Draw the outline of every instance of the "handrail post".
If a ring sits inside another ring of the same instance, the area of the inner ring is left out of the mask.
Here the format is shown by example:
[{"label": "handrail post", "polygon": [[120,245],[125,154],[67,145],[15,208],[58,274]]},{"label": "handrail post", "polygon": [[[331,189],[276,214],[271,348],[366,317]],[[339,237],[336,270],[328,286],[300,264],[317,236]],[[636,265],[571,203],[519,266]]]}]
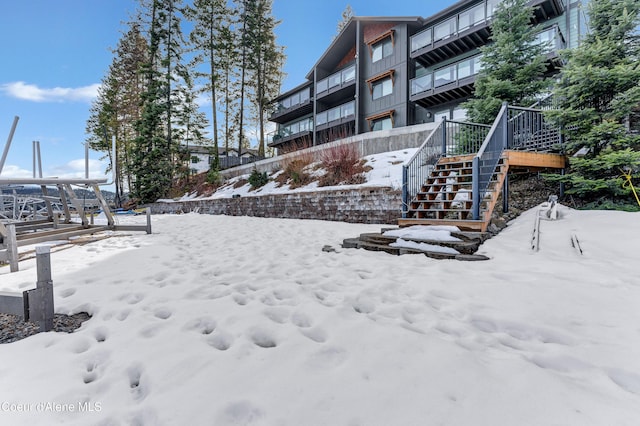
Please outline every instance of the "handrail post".
[{"label": "handrail post", "polygon": [[408,208],[408,166],[403,164],[402,173],[402,218],[407,218]]},{"label": "handrail post", "polygon": [[507,102],[503,102],[502,106],[506,108],[506,112],[502,118],[503,127],[502,131],[503,143],[502,149],[507,149],[509,145],[509,140],[508,142],[509,134],[508,128],[509,124],[509,121],[508,106]]},{"label": "handrail post", "polygon": [[447,120],[446,116],[443,116],[442,119],[442,157],[446,157],[447,155]]},{"label": "handrail post", "polygon": [[472,165],[472,216],[473,220],[479,220],[480,214],[480,207],[479,174],[479,159],[477,156],[473,158]]}]

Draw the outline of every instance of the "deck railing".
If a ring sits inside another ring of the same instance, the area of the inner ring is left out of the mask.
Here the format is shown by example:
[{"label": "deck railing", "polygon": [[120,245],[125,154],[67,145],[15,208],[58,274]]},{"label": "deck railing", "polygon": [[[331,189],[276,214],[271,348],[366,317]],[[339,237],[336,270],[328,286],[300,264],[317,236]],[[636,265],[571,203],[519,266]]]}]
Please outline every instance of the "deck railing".
[{"label": "deck railing", "polygon": [[541,109],[527,108],[509,106],[508,109],[509,116],[508,149],[534,151],[546,152],[551,151],[561,151],[561,146],[562,142],[560,129],[551,124],[545,119],[544,114]]}]

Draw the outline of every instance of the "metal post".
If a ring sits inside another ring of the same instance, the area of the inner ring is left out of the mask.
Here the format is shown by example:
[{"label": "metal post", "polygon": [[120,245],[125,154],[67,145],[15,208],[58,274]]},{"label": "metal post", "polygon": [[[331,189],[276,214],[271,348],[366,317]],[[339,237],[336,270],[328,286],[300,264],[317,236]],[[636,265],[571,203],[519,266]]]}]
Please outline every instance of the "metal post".
[{"label": "metal post", "polygon": [[0,159],[0,174],[1,174],[7,157],[8,153],[15,131],[19,118],[18,116],[15,116],[6,144],[4,148],[2,156]]},{"label": "metal post", "polygon": [[[36,169],[35,165],[37,165],[38,175],[39,178],[43,178],[42,167],[41,153],[40,146],[40,141],[34,141],[34,148],[35,156],[34,156],[36,163],[34,163],[34,178]],[[48,215],[49,220],[52,220],[53,216],[53,208],[51,202],[48,198],[48,190],[46,185],[41,185],[41,190],[44,197]]]},{"label": "metal post", "polygon": [[36,155],[38,174],[38,177],[41,178],[43,177],[42,168],[41,152],[40,147],[40,142],[38,141],[34,141],[35,145],[35,149]]},{"label": "metal post", "polygon": [[51,276],[50,247],[41,245],[36,247],[37,277],[36,289],[28,292],[29,296],[29,315],[30,321],[39,323],[40,331],[49,331],[53,329],[54,306],[53,293],[53,284]]},{"label": "metal post", "polygon": [[89,179],[89,144],[87,143],[85,143],[85,178],[88,179]]},{"label": "metal post", "polygon": [[507,108],[502,118],[502,123],[503,127],[502,131],[503,143],[503,149],[507,149],[509,144],[509,131],[508,126],[509,128],[508,106],[507,102],[503,102],[503,107]]},{"label": "metal post", "polygon": [[35,140],[33,141],[32,142],[32,169],[33,169],[32,173],[32,177],[35,179],[37,176],[37,158],[36,160],[37,155],[36,146],[37,142]]},{"label": "metal post", "polygon": [[503,213],[508,213],[509,207],[509,178],[508,173],[505,177],[502,190],[503,204]]},{"label": "metal post", "polygon": [[16,272],[19,270],[18,261],[18,250],[16,234],[15,224],[6,224],[7,238],[7,250],[9,259],[10,268],[10,272]]},{"label": "metal post", "polygon": [[447,126],[446,124],[447,120],[446,116],[442,116],[442,156],[446,158],[447,152]]},{"label": "metal post", "polygon": [[480,216],[480,204],[479,181],[479,175],[480,177],[479,168],[479,159],[477,156],[473,158],[472,167],[472,216],[473,220],[479,220]]},{"label": "metal post", "polygon": [[403,165],[402,174],[402,218],[407,218],[408,208],[408,171],[408,167],[405,165]]},{"label": "metal post", "polygon": [[152,208],[148,207],[146,209],[146,218],[147,222],[146,227],[146,232],[147,234],[151,234],[152,233],[151,222],[151,209]]}]

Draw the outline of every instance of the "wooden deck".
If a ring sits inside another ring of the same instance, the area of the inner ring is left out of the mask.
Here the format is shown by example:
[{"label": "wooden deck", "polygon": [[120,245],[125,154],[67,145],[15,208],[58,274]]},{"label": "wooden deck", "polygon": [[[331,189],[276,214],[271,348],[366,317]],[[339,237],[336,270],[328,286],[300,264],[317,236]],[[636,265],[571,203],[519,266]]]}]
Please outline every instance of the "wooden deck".
[{"label": "wooden deck", "polygon": [[566,156],[562,154],[544,153],[520,151],[506,150],[504,152],[510,167],[526,167],[538,169],[552,168],[553,169],[561,169],[567,167],[567,160]]}]

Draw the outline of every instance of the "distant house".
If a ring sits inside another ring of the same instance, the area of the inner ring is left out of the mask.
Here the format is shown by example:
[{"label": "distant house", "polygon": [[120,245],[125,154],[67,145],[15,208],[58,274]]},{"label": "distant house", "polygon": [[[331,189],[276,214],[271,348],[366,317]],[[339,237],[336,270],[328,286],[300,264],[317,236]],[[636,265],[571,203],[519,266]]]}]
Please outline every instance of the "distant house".
[{"label": "distant house", "polygon": [[[230,148],[228,151],[223,147],[218,148],[219,162],[220,169],[227,169],[239,165],[254,162],[264,158],[259,156],[257,150],[253,149],[249,149],[243,150],[239,157],[237,148]],[[188,151],[189,161],[189,167],[192,174],[196,174],[208,171],[214,160],[214,148],[200,145],[185,147]]]}]

